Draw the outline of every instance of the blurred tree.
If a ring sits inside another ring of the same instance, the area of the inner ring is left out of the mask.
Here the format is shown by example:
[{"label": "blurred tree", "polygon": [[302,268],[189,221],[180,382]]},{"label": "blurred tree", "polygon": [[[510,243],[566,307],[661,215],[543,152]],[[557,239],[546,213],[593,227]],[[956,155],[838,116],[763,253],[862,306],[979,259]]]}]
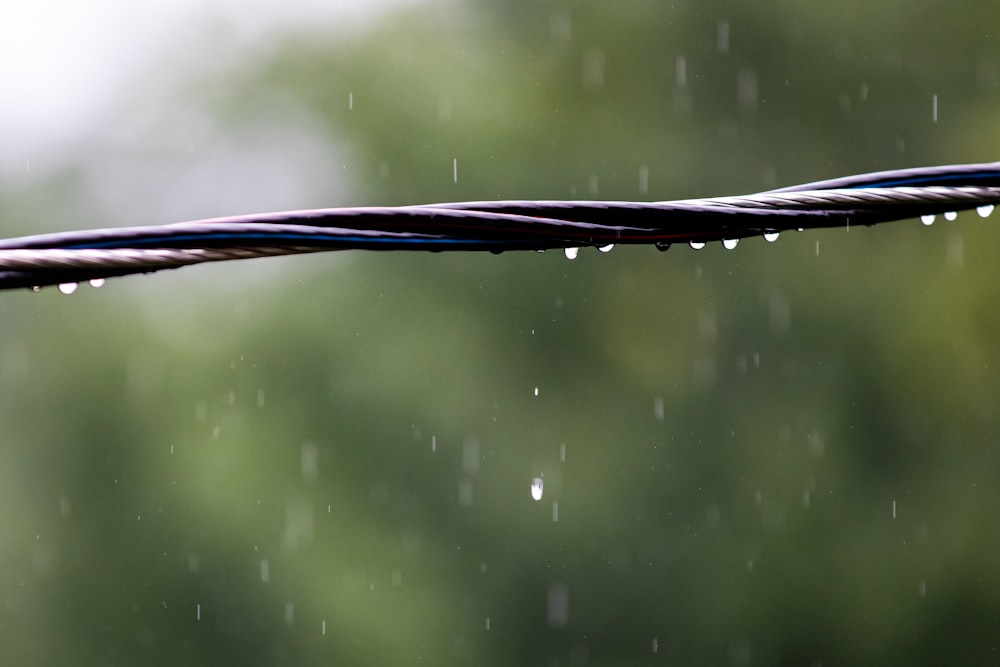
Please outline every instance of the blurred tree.
[{"label": "blurred tree", "polygon": [[[737,251],[627,248],[568,262],[555,254],[365,254],[288,260],[209,268],[119,282],[96,293],[7,295],[3,298],[0,417],[5,533],[1,539],[3,662],[454,664],[720,664],[938,663],[960,647],[968,663],[992,657],[1000,600],[992,526],[998,459],[992,426],[998,398],[995,234],[970,215],[923,230],[907,225],[742,241]],[[253,155],[241,141],[317,146],[304,162],[283,162],[310,202],[399,203],[514,197],[651,199],[735,192],[879,168],[996,157],[1000,59],[983,29],[993,16],[990,2],[943,8],[931,3],[658,3],[450,2],[407,8],[355,36],[317,28],[291,34],[232,70],[184,80],[170,106],[132,99],[123,114],[147,113],[140,130],[113,135],[165,189],[220,151],[234,167]],[[11,217],[80,208],[89,220],[130,214],[151,221],[175,214],[177,203],[151,203],[139,172],[117,168],[107,148],[83,155],[36,192],[7,200]],[[294,191],[269,181],[280,169],[230,184],[241,207]],[[105,170],[127,180],[121,209],[102,199]],[[325,156],[342,167],[331,184],[308,171]],[[176,131],[180,117],[205,120],[197,142]],[[532,500],[529,483],[541,475],[544,497]]]}]

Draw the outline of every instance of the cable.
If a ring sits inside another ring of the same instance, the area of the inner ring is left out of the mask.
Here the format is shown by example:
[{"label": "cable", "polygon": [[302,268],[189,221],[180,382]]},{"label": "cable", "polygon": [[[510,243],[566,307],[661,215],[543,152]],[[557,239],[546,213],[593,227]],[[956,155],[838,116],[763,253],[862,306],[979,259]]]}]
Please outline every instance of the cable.
[{"label": "cable", "polygon": [[332,208],[246,215],[156,226],[99,229],[47,234],[0,240],[0,289],[66,284],[216,261],[350,249],[386,250],[477,251],[540,250],[616,244],[654,244],[662,250],[676,243],[702,244],[718,240],[730,245],[745,237],[763,235],[770,240],[782,231],[878,223],[976,209],[985,217],[1000,203],[1000,162],[877,172],[771,190],[757,194],[658,202],[596,201],[481,201],[393,207]]}]

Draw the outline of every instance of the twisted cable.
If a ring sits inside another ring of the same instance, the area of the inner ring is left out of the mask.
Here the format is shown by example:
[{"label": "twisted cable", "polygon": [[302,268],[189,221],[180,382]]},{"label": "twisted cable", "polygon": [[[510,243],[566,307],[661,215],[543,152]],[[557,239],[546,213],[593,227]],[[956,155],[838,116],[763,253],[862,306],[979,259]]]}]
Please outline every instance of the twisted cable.
[{"label": "twisted cable", "polygon": [[761,235],[772,241],[780,231],[877,223],[919,217],[928,222],[936,215],[975,208],[985,218],[1000,201],[1000,162],[878,172],[794,186],[748,195],[656,202],[602,201],[487,201],[392,207],[333,208],[245,215],[155,226],[86,230],[0,240],[0,289],[75,283],[217,261],[350,249],[389,250],[484,250],[495,252],[625,244],[654,244],[662,250],[677,242],[699,247],[710,241],[723,241],[729,248],[740,238]]}]

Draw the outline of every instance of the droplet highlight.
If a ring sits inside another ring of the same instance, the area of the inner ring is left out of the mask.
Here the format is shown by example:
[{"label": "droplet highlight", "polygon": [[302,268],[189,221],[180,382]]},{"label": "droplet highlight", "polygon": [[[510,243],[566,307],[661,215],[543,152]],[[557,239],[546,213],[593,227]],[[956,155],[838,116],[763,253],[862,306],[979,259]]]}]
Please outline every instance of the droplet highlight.
[{"label": "droplet highlight", "polygon": [[689,244],[692,249],[699,250],[705,247],[706,244],[703,242],[690,241]]},{"label": "droplet highlight", "polygon": [[771,243],[777,240],[779,236],[779,231],[768,231],[763,234],[763,238],[769,243]]},{"label": "droplet highlight", "polygon": [[928,226],[933,224],[936,216],[932,214],[925,214],[920,217],[920,219],[923,224]]},{"label": "droplet highlight", "polygon": [[614,244],[606,244],[608,245],[598,247],[599,252],[605,253],[609,252],[614,248]]},{"label": "droplet highlight", "polygon": [[995,206],[991,204],[976,207],[976,212],[980,217],[985,218],[989,216],[993,213]]},{"label": "droplet highlight", "polygon": [[728,250],[732,250],[736,248],[739,242],[739,239],[724,239],[722,242],[723,246]]},{"label": "droplet highlight", "polygon": [[950,211],[943,214],[944,218],[949,221],[953,221],[957,219],[958,215],[957,211]]},{"label": "droplet highlight", "polygon": [[543,498],[544,484],[542,477],[536,477],[532,479],[530,488],[531,496],[534,501],[539,501]]},{"label": "droplet highlight", "polygon": [[58,285],[58,289],[62,294],[69,295],[74,293],[78,288],[78,283],[72,282],[70,283],[63,283]]},{"label": "droplet highlight", "polygon": [[579,251],[579,247],[568,247],[563,250],[567,259],[573,260],[577,258]]}]

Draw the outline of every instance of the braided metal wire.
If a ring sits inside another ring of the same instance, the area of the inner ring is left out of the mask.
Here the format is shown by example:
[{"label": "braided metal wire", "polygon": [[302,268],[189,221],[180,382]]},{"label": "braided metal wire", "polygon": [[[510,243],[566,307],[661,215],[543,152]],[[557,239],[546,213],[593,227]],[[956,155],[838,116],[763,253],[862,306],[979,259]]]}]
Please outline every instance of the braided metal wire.
[{"label": "braided metal wire", "polygon": [[660,249],[685,242],[697,247],[716,239],[731,247],[735,239],[762,234],[771,241],[780,230],[867,224],[920,217],[927,223],[934,215],[976,208],[985,218],[1000,201],[1000,162],[879,172],[779,189],[755,194],[658,202],[598,201],[486,201],[395,207],[336,208],[256,214],[159,226],[88,230],[0,240],[0,289],[64,284],[211,262],[356,248],[380,250],[539,250],[615,244],[654,244]]}]

